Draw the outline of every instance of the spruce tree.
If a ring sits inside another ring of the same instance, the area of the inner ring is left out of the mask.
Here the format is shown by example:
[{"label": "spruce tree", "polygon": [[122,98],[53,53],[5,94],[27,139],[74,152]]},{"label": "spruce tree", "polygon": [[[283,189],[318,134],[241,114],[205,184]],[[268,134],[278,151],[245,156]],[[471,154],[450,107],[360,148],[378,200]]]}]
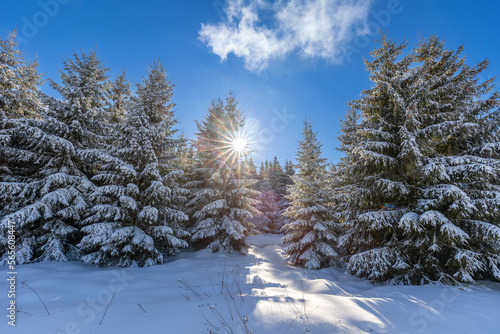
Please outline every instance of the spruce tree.
[{"label": "spruce tree", "polygon": [[177,148],[183,140],[174,139],[175,129],[174,105],[171,101],[174,85],[167,79],[165,67],[159,63],[153,63],[141,84],[137,84],[137,93],[127,105],[127,118],[125,123],[120,125],[119,140],[121,144],[112,153],[111,157],[105,156],[99,172],[91,179],[98,185],[90,195],[92,207],[88,216],[83,222],[84,226],[82,230],[85,234],[78,246],[85,255],[82,260],[90,264],[128,266],[132,265],[145,266],[162,263],[165,256],[174,255],[180,248],[189,246],[185,240],[189,235],[181,226],[188,218],[181,210],[187,192],[177,184],[183,174],[175,160]]},{"label": "spruce tree", "polygon": [[[366,276],[374,280],[385,280],[409,266],[403,259],[398,226],[399,220],[406,211],[409,205],[415,201],[415,195],[413,166],[421,165],[418,149],[414,144],[414,110],[405,107],[405,102],[412,94],[411,88],[413,78],[410,74],[412,62],[412,55],[402,56],[407,43],[396,43],[382,37],[382,46],[371,53],[373,60],[364,62],[370,73],[370,79],[376,84],[370,89],[363,91],[361,99],[353,101],[349,104],[352,111],[343,127],[349,131],[344,133],[343,148],[348,155],[342,163],[340,180],[346,182],[347,193],[343,194],[347,204],[340,211],[346,232],[340,240],[340,245],[353,255],[349,258],[348,267],[351,271],[360,276]],[[354,125],[357,112],[362,116],[359,126]]]},{"label": "spruce tree", "polygon": [[282,226],[282,221],[280,213],[280,201],[275,191],[263,189],[264,190],[260,190],[260,194],[256,198],[260,203],[256,207],[261,214],[255,217],[254,221],[254,225],[262,232],[267,233],[279,233]]},{"label": "spruce tree", "polygon": [[0,107],[1,117],[16,118],[37,118],[41,103],[38,96],[38,88],[41,82],[41,77],[37,70],[37,60],[27,61],[18,48],[16,40],[16,31],[3,40],[0,37]]},{"label": "spruce tree", "polygon": [[292,177],[295,173],[294,167],[292,161],[286,159],[284,167],[284,171],[281,177],[281,185],[282,193],[280,193],[280,201],[279,205],[281,210],[280,209],[281,224],[282,226],[290,222],[289,220],[284,214],[290,203],[288,198],[289,192],[288,190],[290,185],[294,184],[293,183]]},{"label": "spruce tree", "polygon": [[338,254],[335,248],[337,237],[337,227],[330,220],[331,213],[328,205],[330,193],[326,185],[327,176],[326,167],[326,159],[322,158],[321,146],[311,125],[306,120],[303,131],[303,137],[299,144],[297,155],[297,173],[291,177],[294,184],[289,187],[289,194],[290,205],[283,214],[290,219],[289,223],[283,226],[282,230],[285,234],[282,241],[286,244],[285,251],[291,263],[304,266],[309,269],[315,269],[332,264]]},{"label": "spruce tree", "polygon": [[332,199],[334,203],[335,209],[334,217],[337,222],[343,223],[357,213],[349,210],[350,200],[349,194],[356,181],[355,177],[356,168],[352,168],[359,157],[355,153],[355,149],[359,146],[360,135],[359,114],[355,109],[349,108],[346,113],[344,119],[340,120],[341,124],[340,134],[338,137],[340,144],[339,151],[344,153],[339,162],[331,172],[332,179],[335,179],[335,186],[332,186],[333,195]]},{"label": "spruce tree", "polygon": [[480,83],[479,76],[488,66],[487,59],[474,66],[466,65],[462,46],[455,50],[445,48],[443,40],[433,36],[419,42],[414,51],[415,59],[420,65],[418,69],[419,80],[415,84],[415,92],[410,101],[409,105],[419,111],[417,139],[421,152],[425,157],[420,173],[421,179],[419,183],[422,193],[414,209],[403,217],[400,222],[410,266],[406,276],[413,281],[424,282],[439,280],[447,283],[462,282],[472,282],[476,279],[492,278],[500,281],[500,202],[497,195],[500,184],[499,115],[500,95],[494,89],[493,78]]},{"label": "spruce tree", "polygon": [[230,93],[224,102],[220,99],[213,101],[203,121],[197,123],[198,130],[197,137],[194,143],[199,164],[196,169],[194,179],[186,185],[192,190],[192,196],[188,204],[195,223],[191,231],[192,235],[191,241],[197,248],[207,248],[213,251],[236,252],[245,253],[248,246],[244,238],[254,232],[254,226],[250,221],[253,215],[259,213],[254,207],[257,202],[254,197],[259,193],[251,188],[257,180],[243,179],[241,171],[241,152],[235,151],[232,145],[232,140],[244,124],[244,118],[239,108],[234,95]]},{"label": "spruce tree", "polygon": [[276,157],[274,160],[274,165],[266,160],[266,164],[262,163],[259,172],[258,182],[256,187],[259,192],[256,198],[259,202],[256,207],[260,214],[254,217],[252,221],[258,230],[265,233],[279,233],[282,226],[282,219],[280,213],[280,199],[276,191],[276,187],[278,182],[280,165]]},{"label": "spruce tree", "polygon": [[66,125],[65,134],[78,148],[97,148],[104,141],[106,133],[106,124],[109,101],[112,85],[108,78],[108,69],[99,58],[95,49],[88,52],[74,53],[71,58],[66,58],[63,62],[63,68],[60,72],[60,83],[50,79],[51,87],[62,97],[62,101],[51,98],[47,99],[51,111],[50,115]]},{"label": "spruce tree", "polygon": [[355,125],[353,113],[344,124],[343,149],[348,154],[341,163],[338,173],[342,184],[340,196],[345,202],[337,207],[339,220],[344,222],[346,232],[340,243],[351,255],[348,259],[348,268],[357,275],[380,281],[394,279],[405,283],[418,284],[439,281],[446,283],[470,282],[477,278],[490,277],[498,279],[499,232],[497,220],[498,204],[495,193],[498,186],[498,169],[496,147],[498,140],[498,94],[485,95],[493,90],[493,80],[479,83],[478,74],[486,68],[487,61],[470,68],[465,63],[461,47],[456,51],[445,49],[442,41],[435,37],[420,41],[415,49],[403,56],[407,43],[396,43],[383,38],[381,47],[372,53],[373,60],[365,62],[375,87],[363,92],[362,98],[350,103],[351,108],[361,115],[361,124]]},{"label": "spruce tree", "polygon": [[257,168],[253,159],[251,156],[246,156],[244,157],[243,166],[243,176],[246,178],[253,179],[257,180],[259,178]]},{"label": "spruce tree", "polygon": [[127,108],[131,95],[130,84],[127,79],[124,69],[116,78],[111,85],[109,96],[110,103],[105,115],[108,122],[112,124],[123,123],[126,118]]},{"label": "spruce tree", "polygon": [[269,166],[268,175],[270,184],[272,188],[273,189],[277,191],[281,186],[280,181],[281,183],[281,175],[283,174],[283,170],[276,156],[275,156]]},{"label": "spruce tree", "polygon": [[[63,86],[59,86],[62,100],[51,99],[40,93],[44,106],[39,111],[40,117],[33,119],[25,119],[11,136],[5,148],[7,164],[18,182],[13,190],[14,182],[3,183],[0,191],[13,193],[12,200],[5,207],[9,213],[2,221],[2,225],[8,221],[15,222],[17,229],[17,263],[50,260],[64,261],[79,259],[79,253],[75,246],[80,236],[78,228],[87,208],[85,196],[93,186],[86,176],[82,166],[91,165],[85,160],[83,152],[89,149],[91,142],[97,143],[95,134],[89,128],[82,126],[77,119],[84,120],[77,114],[82,110],[74,103],[76,99],[94,101],[96,96],[90,96],[99,89],[92,89],[94,77],[86,70],[87,56],[83,55],[78,63],[67,60],[65,64],[72,63],[61,74]],[[89,124],[95,121],[89,113],[85,120]],[[87,83],[87,90],[80,91],[82,81]],[[99,67],[99,61],[89,67]],[[39,104],[35,98],[33,105]],[[83,93],[78,96],[77,91]]]}]

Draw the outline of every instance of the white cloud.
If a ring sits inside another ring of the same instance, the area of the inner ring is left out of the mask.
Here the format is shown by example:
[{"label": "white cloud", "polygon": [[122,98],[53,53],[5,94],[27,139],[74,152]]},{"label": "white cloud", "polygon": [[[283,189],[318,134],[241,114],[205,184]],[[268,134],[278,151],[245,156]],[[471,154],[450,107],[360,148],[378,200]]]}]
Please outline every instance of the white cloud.
[{"label": "white cloud", "polygon": [[[370,7],[370,0],[294,0],[271,2],[267,0],[226,0],[225,19],[217,24],[203,24],[198,37],[209,46],[214,54],[225,60],[230,52],[243,59],[248,70],[262,70],[273,60],[284,57],[294,51],[307,58],[320,58],[333,62],[340,62],[346,44],[350,42],[354,37],[367,33],[366,25]],[[264,17],[271,17],[264,22]]]}]

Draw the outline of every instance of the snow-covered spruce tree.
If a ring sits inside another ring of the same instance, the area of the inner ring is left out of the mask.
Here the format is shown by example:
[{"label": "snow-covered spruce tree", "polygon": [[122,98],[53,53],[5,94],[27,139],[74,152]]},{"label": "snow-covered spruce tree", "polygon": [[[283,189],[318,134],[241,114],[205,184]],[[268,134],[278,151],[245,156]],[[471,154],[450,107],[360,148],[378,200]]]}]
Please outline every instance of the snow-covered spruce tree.
[{"label": "snow-covered spruce tree", "polygon": [[40,83],[40,76],[37,71],[37,63],[36,59],[31,62],[27,61],[19,50],[15,38],[17,33],[13,32],[4,40],[0,38],[0,113],[0,117],[5,118],[29,118],[38,117],[40,102],[38,96],[38,87]]},{"label": "snow-covered spruce tree", "polygon": [[290,203],[287,197],[289,194],[288,190],[289,186],[293,184],[292,176],[295,174],[294,170],[293,165],[291,161],[286,160],[285,165],[283,169],[279,168],[280,170],[277,178],[277,182],[275,187],[275,191],[277,195],[278,199],[279,214],[280,218],[279,222],[280,228],[290,221],[284,215],[284,213],[288,207]]},{"label": "snow-covered spruce tree", "polygon": [[[257,168],[253,159],[251,156],[245,156],[243,161],[242,164],[243,165],[242,169],[243,171],[242,175],[246,178],[258,180],[259,177],[258,174]],[[255,186],[254,184],[254,188],[258,185],[256,184]]]},{"label": "snow-covered spruce tree", "polygon": [[[341,144],[338,150],[344,153],[344,156],[340,158],[340,161],[337,166],[336,174],[348,177],[349,173],[349,168],[356,157],[354,151],[359,145],[359,140],[360,138],[359,133],[360,127],[359,122],[360,118],[358,113],[354,108],[349,108],[346,113],[344,119],[340,120],[341,124],[341,130],[338,138]],[[346,185],[351,184],[347,178],[344,182]]]},{"label": "snow-covered spruce tree", "polygon": [[292,184],[291,179],[288,175],[286,175],[277,158],[275,157],[270,165],[270,169],[268,173],[269,177],[269,181],[273,190],[275,193],[278,199],[279,210],[283,213],[286,208],[287,201],[285,197],[287,194],[287,186]]},{"label": "snow-covered spruce tree", "polygon": [[287,186],[293,183],[290,177],[293,173],[293,165],[287,160],[287,165],[288,171],[284,171],[276,157],[270,162],[266,160],[265,163],[262,163],[257,177],[259,181],[255,188],[260,191],[260,195],[256,198],[261,202],[256,208],[263,214],[254,218],[255,225],[263,232],[270,233],[278,233],[286,220],[283,214],[288,206],[287,191]]},{"label": "snow-covered spruce tree", "polygon": [[488,60],[471,67],[465,64],[462,46],[456,50],[445,49],[443,41],[435,36],[420,41],[414,51],[418,77],[413,88],[414,93],[408,104],[411,109],[418,110],[418,143],[421,153],[425,156],[420,185],[422,195],[414,209],[403,216],[399,224],[403,234],[406,256],[404,260],[409,266],[404,276],[410,282],[422,283],[438,280],[446,283],[467,282],[487,278],[500,280],[500,143],[499,115],[500,96],[497,92],[491,93],[494,88],[493,79],[480,83],[479,74],[487,68]]},{"label": "snow-covered spruce tree", "polygon": [[337,256],[336,246],[338,227],[333,224],[330,219],[330,210],[327,206],[331,193],[326,186],[327,173],[326,168],[326,159],[321,157],[321,146],[311,125],[306,120],[303,131],[303,138],[299,143],[297,154],[297,172],[292,177],[294,184],[289,187],[289,194],[290,205],[283,214],[291,221],[283,226],[282,230],[285,234],[282,241],[286,244],[285,251],[291,263],[304,266],[309,269],[315,269],[332,264]]},{"label": "snow-covered spruce tree", "polygon": [[[19,178],[15,177],[25,174],[30,175],[33,161],[33,156],[28,160],[28,152],[25,153],[22,147],[16,147],[17,142],[29,140],[25,135],[25,128],[29,126],[26,118],[40,119],[40,114],[42,103],[38,96],[38,87],[41,82],[37,69],[36,61],[30,62],[26,61],[23,54],[18,50],[14,32],[6,40],[0,39],[0,145],[1,150],[0,159],[0,180],[3,186],[1,191],[0,202],[1,206],[4,210],[18,193],[12,187]],[[16,185],[15,187],[19,190],[22,189]]]},{"label": "snow-covered spruce tree", "polygon": [[260,202],[256,206],[257,210],[262,213],[252,219],[252,221],[257,228],[257,229],[265,233],[279,233],[281,226],[282,228],[281,221],[282,221],[280,213],[280,202],[278,197],[275,191],[271,189],[259,189],[259,195],[255,198]]},{"label": "snow-covered spruce tree", "polygon": [[294,167],[292,161],[287,159],[284,166],[283,170],[283,174],[281,176],[280,181],[281,187],[281,191],[279,198],[279,203],[280,211],[279,213],[281,221],[281,227],[287,224],[291,221],[284,214],[286,210],[289,206],[290,202],[288,198],[289,192],[288,190],[290,185],[294,184],[293,183],[292,177],[295,173]]},{"label": "snow-covered spruce tree", "polygon": [[130,84],[127,79],[124,69],[116,78],[111,85],[109,96],[110,104],[106,112],[105,118],[108,122],[112,124],[123,123],[126,118],[126,110],[129,100],[131,96]]},{"label": "snow-covered spruce tree", "polygon": [[[69,75],[78,76],[84,81],[85,72],[79,65],[66,72],[62,72],[65,89],[60,91],[64,100],[58,101],[44,97],[47,104],[40,109],[43,119],[26,119],[20,123],[21,127],[11,134],[2,149],[7,157],[7,166],[12,172],[17,183],[8,182],[2,183],[0,191],[14,192],[13,200],[4,207],[9,213],[2,221],[2,226],[10,220],[16,224],[17,243],[18,247],[16,254],[18,263],[25,263],[34,261],[55,260],[61,261],[78,259],[79,255],[75,245],[79,237],[78,224],[81,220],[87,206],[84,195],[91,189],[92,185],[80,168],[82,161],[80,151],[87,149],[88,141],[83,139],[90,136],[88,129],[80,127],[66,118],[62,121],[53,116],[61,115],[50,106],[57,106],[59,111],[68,117],[71,113],[77,114],[79,110],[63,110],[73,108],[71,91],[79,89],[79,82],[73,82],[71,87]],[[91,96],[86,96],[90,101],[95,99]],[[92,115],[88,115],[88,120],[91,120]],[[81,136],[74,136],[75,132]]]},{"label": "snow-covered spruce tree", "polygon": [[288,160],[286,160],[284,168],[284,173],[285,177],[283,182],[282,183],[289,185],[293,184],[293,182],[291,178],[295,173],[294,167],[292,162]]},{"label": "snow-covered spruce tree", "polygon": [[253,184],[250,188],[259,191],[255,198],[259,202],[255,207],[260,213],[254,216],[250,220],[251,223],[255,225],[256,230],[265,233],[277,233],[281,226],[277,223],[280,219],[278,207],[279,203],[275,192],[271,190],[271,186],[267,178],[263,179],[260,177],[256,167],[251,157],[245,157],[243,164],[243,178],[258,180],[257,183]]},{"label": "snow-covered spruce tree", "polygon": [[[348,263],[349,269],[358,275],[377,280],[394,279],[405,283],[418,284],[439,281],[446,283],[469,282],[476,278],[491,277],[498,279],[499,232],[498,223],[498,114],[498,93],[484,98],[493,88],[493,81],[480,83],[477,76],[486,66],[485,62],[469,68],[460,56],[462,49],[455,51],[444,49],[442,41],[433,37],[419,43],[416,49],[397,61],[405,45],[383,40],[382,47],[373,53],[374,61],[366,62],[376,87],[364,92],[362,99],[351,103],[352,107],[360,111],[362,119],[357,135],[355,148],[349,151],[347,159],[351,165],[340,174],[347,182],[347,205],[341,212],[348,230],[340,242],[352,255]],[[386,190],[379,187],[386,183]]]},{"label": "snow-covered spruce tree", "polygon": [[[332,220],[346,228],[345,222],[351,220],[356,217],[357,213],[356,208],[351,206],[350,193],[356,185],[354,175],[357,168],[352,168],[359,157],[353,152],[359,145],[359,115],[356,110],[349,108],[346,113],[344,119],[340,119],[341,125],[340,135],[337,137],[340,142],[340,147],[336,149],[344,153],[337,165],[332,165],[329,174],[331,183],[330,187],[332,191],[332,205],[333,209]],[[354,231],[350,230],[348,233]]]},{"label": "snow-covered spruce tree", "polygon": [[174,114],[174,105],[171,100],[174,85],[167,79],[165,67],[156,61],[149,69],[147,75],[141,84],[137,84],[137,93],[127,105],[127,121],[120,125],[119,140],[120,145],[113,150],[111,157],[103,156],[98,174],[91,179],[98,185],[90,195],[92,206],[90,213],[84,221],[82,231],[86,234],[78,245],[84,254],[83,260],[88,263],[110,266],[147,266],[162,263],[165,256],[173,255],[181,248],[189,246],[184,239],[190,235],[180,227],[188,218],[180,209],[185,200],[186,190],[180,188],[177,181],[182,175],[176,156],[176,147],[181,144],[181,140],[172,138],[177,131],[172,127],[177,123]]},{"label": "snow-covered spruce tree", "polygon": [[[63,99],[46,98],[45,102],[49,105],[49,115],[61,123],[58,130],[62,136],[75,144],[78,149],[91,149],[102,148],[107,139],[108,133],[107,123],[115,116],[117,101],[111,101],[111,109],[109,98],[111,94],[111,89],[115,86],[108,79],[108,69],[97,55],[96,49],[79,54],[75,53],[63,61],[63,68],[60,72],[60,83],[50,80],[51,86]],[[81,167],[88,175],[92,175],[92,162],[82,159],[84,163]],[[116,97],[117,93],[112,95]]]},{"label": "snow-covered spruce tree", "polygon": [[[41,103],[38,97],[38,87],[40,83],[40,77],[36,69],[37,63],[26,61],[23,54],[18,50],[14,32],[4,40],[0,38],[0,218],[18,210],[23,205],[19,196],[25,185],[25,177],[33,172],[33,163],[37,158],[34,153],[26,150],[24,142],[29,141],[30,137],[25,137],[26,129],[30,129],[24,118],[29,117],[39,118]],[[0,258],[4,261],[6,260],[8,219],[1,219],[0,224]],[[21,262],[24,262],[22,256],[21,252]]]},{"label": "snow-covered spruce tree", "polygon": [[114,136],[114,130],[110,125],[116,117],[117,107],[116,101],[108,99],[112,95],[111,90],[113,86],[108,79],[108,69],[97,55],[96,49],[79,54],[74,53],[71,58],[66,58],[63,62],[63,67],[60,71],[60,83],[50,79],[51,87],[60,94],[61,100],[43,95],[44,101],[48,107],[46,114],[50,120],[47,130],[69,141],[74,145],[76,157],[71,158],[71,165],[75,170],[75,174],[81,174],[90,179],[96,172],[96,162],[99,157],[108,155],[107,151],[109,144]]},{"label": "snow-covered spruce tree", "polygon": [[194,180],[190,181],[186,186],[192,189],[192,195],[188,205],[192,216],[195,221],[191,241],[196,247],[209,249],[213,251],[236,252],[246,253],[247,244],[244,238],[254,232],[254,226],[250,221],[252,216],[259,213],[254,207],[258,202],[253,198],[259,193],[250,187],[257,181],[243,178],[240,165],[242,152],[237,152],[232,145],[231,140],[244,124],[244,118],[232,93],[230,93],[224,102],[220,99],[213,101],[203,121],[197,123],[198,131],[195,143],[198,165],[195,171]]},{"label": "snow-covered spruce tree", "polygon": [[[276,183],[279,176],[278,171],[274,172],[273,165],[266,160],[265,164],[262,165],[259,171],[259,175],[255,177],[258,181],[255,187],[260,193],[255,197],[259,202],[256,207],[260,214],[253,217],[252,222],[259,231],[266,233],[279,233],[282,226],[282,218],[280,214],[280,199],[276,191],[276,185],[272,183],[272,179]],[[280,168],[277,158],[274,159]]]},{"label": "snow-covered spruce tree", "polygon": [[279,161],[276,156],[275,156],[272,161],[269,165],[268,175],[270,184],[273,189],[278,191],[278,189],[282,187],[281,183],[281,177],[283,174],[283,169],[280,164]]},{"label": "snow-covered spruce tree", "polygon": [[[416,110],[407,107],[405,103],[411,96],[412,77],[410,68],[413,59],[413,55],[401,56],[407,43],[395,43],[382,37],[382,46],[371,53],[372,61],[365,60],[365,64],[370,73],[370,78],[375,85],[371,88],[362,92],[362,98],[349,103],[351,110],[343,126],[344,133],[341,137],[342,148],[347,154],[339,166],[338,179],[344,186],[334,192],[335,212],[334,220],[342,223],[345,231],[338,244],[351,255],[348,259],[347,268],[357,275],[367,277],[373,280],[385,280],[391,278],[407,269],[409,265],[404,259],[398,226],[400,218],[405,214],[408,207],[416,201],[417,190],[412,186],[418,174],[413,170],[420,165],[422,157],[415,142]],[[357,125],[357,112],[361,117],[361,122]]]}]

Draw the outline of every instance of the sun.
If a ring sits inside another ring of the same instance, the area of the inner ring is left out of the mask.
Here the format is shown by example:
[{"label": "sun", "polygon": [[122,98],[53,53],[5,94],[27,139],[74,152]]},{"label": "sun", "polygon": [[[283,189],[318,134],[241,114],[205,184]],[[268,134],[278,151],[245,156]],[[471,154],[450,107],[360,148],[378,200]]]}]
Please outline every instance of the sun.
[{"label": "sun", "polygon": [[238,154],[241,155],[245,153],[247,151],[248,147],[248,142],[245,138],[241,137],[237,137],[233,139],[232,140],[231,145],[233,150]]},{"label": "sun", "polygon": [[218,157],[215,159],[220,159],[221,163],[233,166],[237,165],[239,169],[242,165],[242,158],[246,158],[254,153],[255,145],[250,127],[245,127],[237,131],[227,131],[227,133],[220,135],[223,137],[219,142],[221,146],[218,152]]}]

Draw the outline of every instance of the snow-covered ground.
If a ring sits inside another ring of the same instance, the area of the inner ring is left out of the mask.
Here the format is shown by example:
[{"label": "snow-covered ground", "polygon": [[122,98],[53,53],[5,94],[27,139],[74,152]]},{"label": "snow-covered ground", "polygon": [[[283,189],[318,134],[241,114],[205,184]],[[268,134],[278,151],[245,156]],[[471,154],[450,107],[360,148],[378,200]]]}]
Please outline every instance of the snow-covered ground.
[{"label": "snow-covered ground", "polygon": [[[219,330],[223,333],[306,333],[498,333],[500,329],[500,283],[482,282],[468,288],[440,286],[373,286],[368,282],[333,268],[314,271],[291,267],[285,263],[281,253],[280,235],[260,235],[250,238],[252,246],[247,256],[238,255],[214,254],[206,250],[194,252],[186,251],[164,265],[145,268],[98,268],[80,263],[43,263],[18,266],[17,324],[15,328],[8,325],[5,315],[0,325],[0,333],[199,333]],[[7,303],[7,281],[3,279],[0,285],[3,306]],[[35,293],[20,283],[24,281],[38,292],[50,312],[50,317]],[[0,267],[6,277],[7,267]]]}]

